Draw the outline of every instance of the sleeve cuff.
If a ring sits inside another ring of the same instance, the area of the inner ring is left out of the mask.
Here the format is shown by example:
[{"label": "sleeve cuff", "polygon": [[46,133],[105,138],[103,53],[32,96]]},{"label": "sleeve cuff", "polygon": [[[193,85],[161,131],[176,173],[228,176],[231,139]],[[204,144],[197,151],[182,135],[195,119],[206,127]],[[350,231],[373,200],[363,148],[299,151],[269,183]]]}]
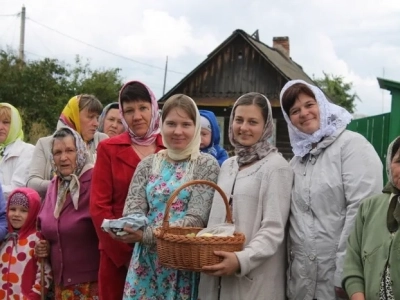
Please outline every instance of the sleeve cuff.
[{"label": "sleeve cuff", "polygon": [[240,277],[244,276],[250,272],[250,269],[247,262],[247,256],[244,250],[239,252],[234,252],[237,257],[238,261],[239,261],[240,269],[239,271],[234,274],[239,277]]},{"label": "sleeve cuff", "polygon": [[365,290],[364,283],[362,280],[353,278],[350,278],[346,280],[343,285],[349,297],[351,298],[352,295],[358,292],[365,293]]}]

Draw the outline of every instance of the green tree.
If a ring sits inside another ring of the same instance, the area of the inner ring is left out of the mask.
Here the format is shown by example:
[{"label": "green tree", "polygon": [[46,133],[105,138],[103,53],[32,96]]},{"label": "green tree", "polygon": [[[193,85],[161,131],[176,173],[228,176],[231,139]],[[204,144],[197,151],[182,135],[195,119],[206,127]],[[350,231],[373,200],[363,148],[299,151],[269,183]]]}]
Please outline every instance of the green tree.
[{"label": "green tree", "polygon": [[24,123],[24,130],[27,141],[35,143],[38,137],[47,135],[55,130],[60,113],[67,102],[72,96],[84,93],[95,95],[104,105],[118,99],[118,91],[122,85],[122,81],[119,75],[119,69],[104,69],[92,70],[88,61],[84,63],[78,56],[74,65],[67,65],[56,59],[47,58],[40,60],[27,61],[23,64],[12,51],[6,51],[0,50],[0,102],[9,102],[20,110]]},{"label": "green tree", "polygon": [[356,100],[361,100],[357,94],[352,92],[353,84],[349,82],[345,82],[343,76],[337,76],[330,74],[324,73],[324,77],[314,80],[318,85],[324,92],[334,103],[343,107],[353,114],[356,106]]}]

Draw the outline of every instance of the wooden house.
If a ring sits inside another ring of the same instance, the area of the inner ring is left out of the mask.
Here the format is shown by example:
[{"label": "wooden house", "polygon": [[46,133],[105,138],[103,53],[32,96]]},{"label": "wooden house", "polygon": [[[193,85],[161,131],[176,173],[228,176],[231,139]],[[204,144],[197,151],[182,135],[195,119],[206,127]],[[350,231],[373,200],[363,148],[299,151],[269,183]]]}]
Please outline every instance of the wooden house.
[{"label": "wooden house", "polygon": [[301,79],[311,84],[315,84],[309,76],[303,71],[302,67],[290,58],[289,37],[274,37],[272,48],[259,40],[258,30],[252,36],[242,30],[238,29],[209,54],[205,60],[170,90],[159,100],[160,106],[173,94],[182,93],[192,97],[200,109],[212,110],[218,118],[222,137],[221,142],[226,149],[231,149],[227,133],[231,108],[238,97],[249,92],[258,92],[264,94],[271,101],[275,125],[274,143],[287,159],[292,158],[292,153],[288,135],[287,125],[283,117],[280,107],[279,95],[282,88],[290,79]]}]

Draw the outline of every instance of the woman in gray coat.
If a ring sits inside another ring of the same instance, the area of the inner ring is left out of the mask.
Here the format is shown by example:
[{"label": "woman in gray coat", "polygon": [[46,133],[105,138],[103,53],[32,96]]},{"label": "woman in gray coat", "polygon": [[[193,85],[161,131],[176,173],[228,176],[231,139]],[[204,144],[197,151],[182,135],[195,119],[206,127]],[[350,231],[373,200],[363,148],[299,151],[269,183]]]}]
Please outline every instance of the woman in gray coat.
[{"label": "woman in gray coat", "polygon": [[328,101],[320,89],[301,80],[294,80],[287,83],[282,90],[280,96],[282,111],[288,126],[290,141],[295,156],[290,162],[295,176],[292,194],[289,235],[288,299],[327,300],[346,298],[345,292],[340,288],[347,238],[352,228],[360,201],[372,195],[380,193],[383,185],[382,164],[372,145],[359,134],[345,129],[352,116],[344,109]]}]

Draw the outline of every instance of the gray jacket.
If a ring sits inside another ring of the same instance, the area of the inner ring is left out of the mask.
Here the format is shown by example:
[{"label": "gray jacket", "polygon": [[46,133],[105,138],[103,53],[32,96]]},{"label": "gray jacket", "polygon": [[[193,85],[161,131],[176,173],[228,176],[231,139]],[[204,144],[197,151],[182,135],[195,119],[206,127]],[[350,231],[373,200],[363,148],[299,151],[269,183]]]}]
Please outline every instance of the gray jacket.
[{"label": "gray jacket", "polygon": [[294,157],[290,163],[294,171],[295,176],[292,197],[289,233],[289,242],[288,299],[308,299],[329,300],[336,299],[335,292],[335,286],[340,287],[347,238],[352,229],[356,214],[361,200],[381,192],[383,185],[383,177],[382,164],[372,145],[360,134],[343,129],[337,129],[334,135],[326,138],[322,141],[305,157]]}]

